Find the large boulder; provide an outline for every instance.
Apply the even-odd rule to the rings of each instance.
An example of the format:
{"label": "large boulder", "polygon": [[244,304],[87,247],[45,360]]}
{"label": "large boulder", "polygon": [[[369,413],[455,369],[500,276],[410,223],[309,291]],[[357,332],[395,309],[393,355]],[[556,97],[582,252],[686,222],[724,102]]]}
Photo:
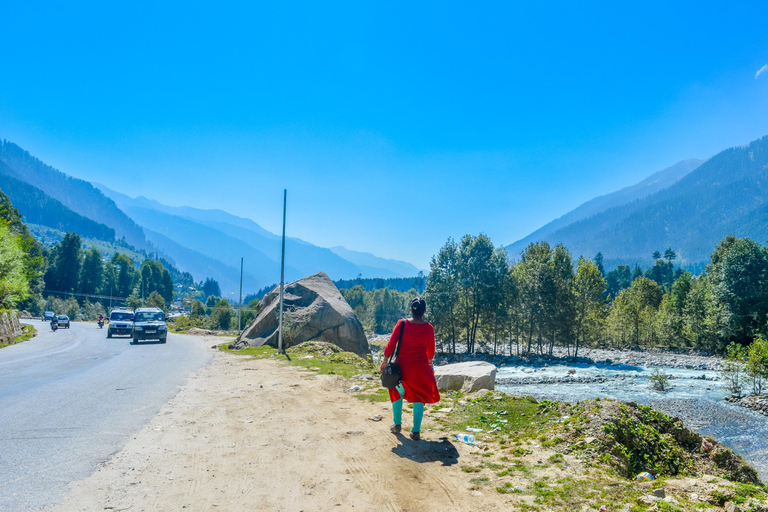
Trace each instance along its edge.
{"label": "large boulder", "polygon": [[495,379],[497,370],[495,365],[481,361],[466,362],[439,366],[435,368],[435,377],[439,391],[457,390],[461,390],[467,393],[483,389],[493,390],[495,387]]}
{"label": "large boulder", "polygon": [[[284,319],[283,332],[285,348],[309,341],[324,341],[336,345],[346,351],[368,356],[370,350],[363,328],[352,309],[342,296],[338,289],[325,273],[321,272],[286,285],[284,291]],[[237,349],[252,346],[270,345],[277,348],[278,340],[279,308],[279,286],[263,297],[258,306],[255,320],[245,329],[232,346]]]}

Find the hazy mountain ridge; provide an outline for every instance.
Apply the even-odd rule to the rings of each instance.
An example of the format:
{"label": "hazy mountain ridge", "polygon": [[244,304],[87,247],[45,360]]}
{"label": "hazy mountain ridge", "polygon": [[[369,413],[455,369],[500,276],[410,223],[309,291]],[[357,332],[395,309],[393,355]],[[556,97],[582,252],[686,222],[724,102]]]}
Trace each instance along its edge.
{"label": "hazy mountain ridge", "polygon": [[[547,236],[580,221],[588,219],[613,208],[629,204],[653,194],[672,185],[701,165],[705,161],[696,159],[688,159],[680,162],[668,168],[656,172],[634,185],[629,186],[612,193],[594,198],[582,204],[573,210],[541,227],[529,235],[511,244],[507,248],[510,255],[515,257],[532,242],[540,240],[546,240]],[[620,219],[605,219],[616,222]]]}
{"label": "hazy mountain ridge", "polygon": [[9,197],[12,203],[24,217],[25,223],[45,226],[63,232],[70,231],[80,233],[83,237],[94,238],[107,241],[112,241],[116,238],[114,229],[83,216],[73,211],[35,186],[12,177],[5,170],[6,164],[0,161],[0,187]]}
{"label": "hazy mountain ridge", "polygon": [[375,274],[376,277],[412,277],[417,275],[421,270],[409,263],[397,260],[381,258],[370,253],[351,250],[341,246],[330,247],[332,252],[364,269],[368,269],[368,274],[371,275],[378,271],[384,271],[390,275],[380,274]]}
{"label": "hazy mountain ridge", "polygon": [[152,249],[148,244],[141,228],[123,212],[119,209],[115,203],[87,181],[72,177],[44,163],[12,142],[4,140],[0,143],[0,161],[6,164],[0,171],[11,177],[34,186],[76,213],[114,229],[117,238],[125,237],[128,243],[142,249]]}
{"label": "hazy mountain ridge", "polygon": [[[274,282],[279,275],[281,239],[251,220],[235,216],[221,210],[206,210],[189,207],[173,207],[142,197],[133,198],[98,184],[101,191],[116,202],[118,206],[143,227],[149,240],[160,247],[184,269],[196,275],[204,270],[210,272],[214,261],[220,261],[229,273],[233,267],[239,268],[239,257],[244,256],[246,273],[250,272],[251,279],[244,278],[246,289],[260,288]],[[380,265],[357,264],[329,249],[316,246],[300,239],[287,237],[286,242],[286,280],[294,280],[322,270],[335,279],[352,278],[361,275],[368,277],[410,277],[418,273],[418,269],[409,263],[387,260],[371,255],[366,256],[367,261]],[[225,271],[222,267],[215,274],[221,276]],[[223,289],[230,289],[220,280]],[[233,282],[231,275],[226,281]],[[354,254],[368,254],[349,251]]]}
{"label": "hazy mountain ridge", "polygon": [[679,264],[701,268],[718,242],[729,232],[741,237],[749,237],[763,243],[768,235],[768,135],[747,145],[723,150],[672,185],[649,196],[607,210],[569,225],[543,237],[549,243],[564,243],[575,256],[593,257],[597,252],[602,252],[607,261],[629,263],[648,261],[652,252],[670,247],[677,252]]}

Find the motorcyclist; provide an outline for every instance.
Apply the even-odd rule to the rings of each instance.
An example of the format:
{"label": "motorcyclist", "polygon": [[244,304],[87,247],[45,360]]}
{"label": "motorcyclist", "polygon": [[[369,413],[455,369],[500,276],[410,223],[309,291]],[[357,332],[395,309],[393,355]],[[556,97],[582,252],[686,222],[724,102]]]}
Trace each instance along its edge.
{"label": "motorcyclist", "polygon": [[50,323],[51,328],[54,332],[58,327],[58,320],[56,315],[54,315]]}
{"label": "motorcyclist", "polygon": [[103,315],[99,315],[98,320],[98,324],[101,328],[102,327],[104,322],[104,318]]}

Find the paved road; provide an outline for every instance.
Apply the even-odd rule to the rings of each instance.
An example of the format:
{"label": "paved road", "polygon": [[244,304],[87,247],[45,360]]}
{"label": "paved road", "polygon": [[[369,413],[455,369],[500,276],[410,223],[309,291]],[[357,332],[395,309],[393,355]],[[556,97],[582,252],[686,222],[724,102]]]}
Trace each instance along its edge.
{"label": "paved road", "polygon": [[106,329],[99,329],[95,324],[73,323],[71,329],[60,329],[54,334],[46,323],[31,321],[40,334],[32,340],[0,350],[0,512],[32,511],[60,502],[67,492],[69,483],[89,476],[98,464],[120,449],[130,436],[150,420],[164,403],[174,396],[191,372],[205,365],[211,357],[202,339],[170,334],[166,344],[130,345],[127,338],[106,339]]}

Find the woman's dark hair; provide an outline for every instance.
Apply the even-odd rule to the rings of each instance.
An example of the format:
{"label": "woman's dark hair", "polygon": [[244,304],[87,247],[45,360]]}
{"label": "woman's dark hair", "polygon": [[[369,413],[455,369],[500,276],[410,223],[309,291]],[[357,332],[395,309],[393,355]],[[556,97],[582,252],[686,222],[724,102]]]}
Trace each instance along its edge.
{"label": "woman's dark hair", "polygon": [[412,300],[410,306],[411,312],[416,316],[423,316],[426,310],[426,303],[423,298],[417,297]]}

